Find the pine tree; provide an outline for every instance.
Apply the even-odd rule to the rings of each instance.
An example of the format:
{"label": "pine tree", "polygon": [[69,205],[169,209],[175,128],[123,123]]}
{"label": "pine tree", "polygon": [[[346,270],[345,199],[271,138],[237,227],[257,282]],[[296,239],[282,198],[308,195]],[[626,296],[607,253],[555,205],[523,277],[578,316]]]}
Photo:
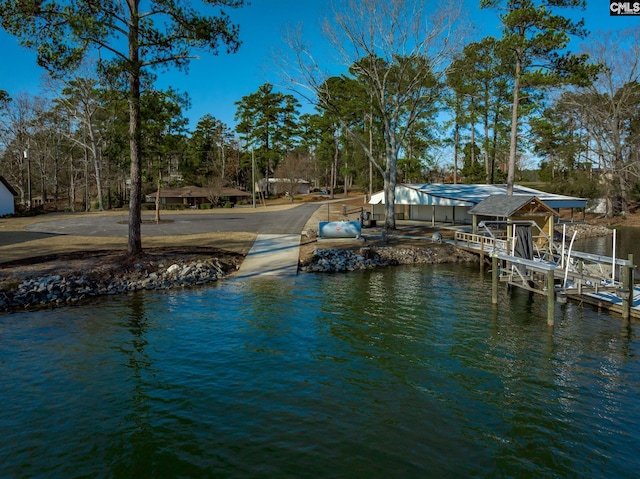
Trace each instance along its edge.
{"label": "pine tree", "polygon": [[574,21],[556,13],[560,9],[574,8],[585,9],[586,0],[481,0],[481,8],[497,8],[501,13],[503,35],[500,40],[504,49],[510,52],[513,63],[513,98],[511,122],[510,145],[507,178],[507,194],[513,194],[518,135],[520,104],[528,89],[544,89],[571,84],[583,85],[589,83],[598,71],[598,67],[588,63],[588,56],[584,54],[574,54],[567,50],[571,37],[584,38],[587,34],[584,25],[584,20]]}
{"label": "pine tree", "polygon": [[[141,228],[142,178],[140,101],[141,95],[141,79],[145,71],[154,67],[168,67],[185,68],[193,57],[189,52],[194,48],[201,48],[217,54],[221,44],[227,45],[227,52],[235,52],[240,44],[238,26],[232,24],[229,17],[223,12],[215,16],[205,16],[186,0],[152,0],[145,3],[146,11],[141,10],[141,0],[103,0],[99,2],[88,0],[61,3],[55,0],[29,1],[0,0],[0,22],[6,31],[16,36],[22,44],[37,51],[39,64],[55,75],[61,75],[76,67],[88,50],[96,49],[102,52],[98,70],[116,82],[124,77],[128,92],[129,108],[129,145],[131,164],[131,188],[130,195],[128,253],[133,256],[142,252]],[[203,0],[204,4],[214,7],[241,7],[245,0]]]}

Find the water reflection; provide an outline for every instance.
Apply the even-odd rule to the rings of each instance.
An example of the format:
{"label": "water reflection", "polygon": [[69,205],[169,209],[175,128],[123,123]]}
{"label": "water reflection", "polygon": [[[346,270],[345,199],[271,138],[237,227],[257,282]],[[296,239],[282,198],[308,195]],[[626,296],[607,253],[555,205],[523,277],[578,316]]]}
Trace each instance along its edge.
{"label": "water reflection", "polygon": [[476,266],[443,266],[403,267],[341,275],[302,275],[294,281],[256,278],[187,291],[156,292],[106,300],[90,307],[0,317],[0,371],[2,375],[0,427],[7,432],[0,446],[0,476],[183,477],[495,477],[631,477],[640,466],[635,450],[638,439],[640,375],[636,326],[573,303],[557,305],[555,327],[546,325],[546,299],[500,288],[498,306],[491,304],[490,274],[479,274]]}
{"label": "water reflection", "polygon": [[[629,254],[633,254],[635,258],[640,258],[640,243],[638,240],[640,237],[640,228],[626,227],[621,228],[616,228],[616,257],[622,259],[627,259]],[[574,246],[575,250],[591,252],[597,254],[608,256],[612,256],[613,252],[613,234],[609,235],[582,239],[577,238]]]}
{"label": "water reflection", "polygon": [[146,351],[148,344],[147,337],[149,322],[145,309],[145,295],[136,294],[129,297],[124,304],[125,315],[122,319],[123,325],[129,333],[129,337],[123,336],[123,343],[119,345],[119,351],[123,357],[128,376],[124,380],[121,391],[123,394],[120,398],[127,413],[123,415],[118,431],[114,431],[116,437],[107,453],[107,458],[115,475],[121,477],[128,473],[136,477],[151,477],[148,466],[153,463],[155,444],[152,422],[153,408],[149,394],[148,378],[153,376],[152,367],[152,359]]}

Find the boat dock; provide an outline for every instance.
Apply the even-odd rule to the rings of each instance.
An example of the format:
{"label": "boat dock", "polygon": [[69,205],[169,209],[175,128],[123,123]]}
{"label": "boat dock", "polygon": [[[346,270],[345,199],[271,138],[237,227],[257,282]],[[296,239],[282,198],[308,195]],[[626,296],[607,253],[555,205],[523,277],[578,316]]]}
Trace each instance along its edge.
{"label": "boat dock", "polygon": [[[500,234],[488,224],[480,224],[485,229],[484,234],[456,231],[452,243],[460,249],[479,255],[482,268],[487,263],[491,263],[492,279],[492,302],[497,305],[498,297],[498,283],[502,282],[511,287],[516,287],[548,297],[548,323],[553,325],[555,312],[555,302],[563,303],[569,300],[592,305],[605,310],[620,314],[624,319],[640,318],[640,286],[634,285],[634,272],[633,255],[629,255],[628,260],[571,250],[575,236],[567,249],[565,239],[559,244],[540,231],[528,238],[529,256],[518,254],[517,242],[527,242],[511,231],[510,235]],[[532,231],[536,225],[525,224]],[[509,227],[512,228],[516,225],[509,223]]]}

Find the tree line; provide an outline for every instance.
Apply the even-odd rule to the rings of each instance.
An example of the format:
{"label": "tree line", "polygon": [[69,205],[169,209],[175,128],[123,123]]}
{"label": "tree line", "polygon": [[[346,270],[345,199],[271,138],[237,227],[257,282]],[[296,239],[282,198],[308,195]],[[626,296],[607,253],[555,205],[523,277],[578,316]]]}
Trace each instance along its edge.
{"label": "tree line", "polygon": [[[591,40],[583,52],[569,46],[571,38],[586,39],[585,24],[564,12],[584,8],[583,0],[481,0],[481,6],[497,14],[503,35],[469,42],[461,12],[455,5],[434,7],[427,0],[337,0],[324,28],[325,38],[343,66],[343,73],[329,75],[299,28],[286,33],[288,50],[276,61],[285,89],[266,82],[257,91],[237,100],[234,128],[207,113],[190,132],[184,112],[189,105],[188,93],[156,89],[154,67],[185,68],[195,47],[216,53],[223,45],[231,54],[241,45],[239,29],[222,10],[209,17],[182,1],[148,1],[144,12],[138,0],[73,3],[0,1],[2,27],[38,52],[38,61],[51,72],[50,94],[38,96],[1,94],[0,171],[19,191],[21,204],[52,201],[72,209],[102,209],[130,205],[129,253],[141,252],[140,212],[143,195],[166,186],[193,184],[216,190],[225,185],[251,190],[256,178],[283,177],[295,182],[301,178],[331,193],[356,187],[367,192],[385,190],[386,227],[395,228],[395,185],[399,182],[506,183],[510,192],[525,170],[528,159],[540,159],[538,177],[554,191],[589,197],[606,197],[608,215],[628,212],[640,190],[638,175],[638,68],[640,41],[637,28]],[[209,0],[202,3],[215,9],[245,7],[243,0]],[[315,112],[301,114],[299,97],[313,102]],[[97,49],[112,52],[90,63],[87,54]],[[163,27],[160,21],[173,22],[174,30]]]}
{"label": "tree line", "polygon": [[[213,198],[223,186],[252,191],[252,169],[257,173],[256,179],[275,177],[297,180],[310,180],[316,188],[325,190],[328,194],[355,186],[368,188],[369,176],[360,173],[366,169],[366,160],[347,137],[340,138],[319,114],[300,114],[300,105],[293,95],[278,92],[267,82],[256,91],[237,101],[237,126],[233,128],[209,114],[204,115],[191,130],[184,112],[189,104],[188,94],[170,90],[149,90],[142,93],[140,100],[141,131],[140,142],[143,194],[147,195],[161,188],[191,185],[209,188]],[[57,86],[55,96],[33,96],[24,92],[13,98],[5,94],[0,102],[1,172],[17,190],[19,203],[26,208],[48,204],[73,211],[101,210],[124,207],[129,202],[130,160],[127,141],[128,107],[125,93],[103,87],[84,73]],[[382,185],[374,180],[370,189],[377,189]]]}

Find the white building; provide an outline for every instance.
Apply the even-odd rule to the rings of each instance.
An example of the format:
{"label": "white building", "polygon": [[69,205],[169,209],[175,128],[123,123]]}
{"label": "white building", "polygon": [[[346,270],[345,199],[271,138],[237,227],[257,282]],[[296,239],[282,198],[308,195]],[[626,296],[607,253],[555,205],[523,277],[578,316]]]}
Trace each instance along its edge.
{"label": "white building", "polygon": [[3,176],[0,176],[0,216],[4,216],[15,213],[15,197],[19,195],[13,188],[6,180]]}
{"label": "white building", "polygon": [[[427,221],[432,223],[441,222],[456,224],[472,224],[472,216],[468,211],[473,207],[491,195],[506,195],[506,185],[466,184],[401,184],[396,186],[395,211],[396,219]],[[551,208],[557,211],[562,208],[579,209],[585,210],[587,199],[549,193],[522,186],[514,185],[513,195],[535,196]],[[372,195],[370,201],[373,219],[379,221],[385,221],[384,191]]]}
{"label": "white building", "polygon": [[272,178],[264,179],[265,178],[258,180],[258,190],[265,194],[282,195],[292,190],[294,194],[308,194],[310,191],[310,184],[308,181],[301,179],[277,178]]}

